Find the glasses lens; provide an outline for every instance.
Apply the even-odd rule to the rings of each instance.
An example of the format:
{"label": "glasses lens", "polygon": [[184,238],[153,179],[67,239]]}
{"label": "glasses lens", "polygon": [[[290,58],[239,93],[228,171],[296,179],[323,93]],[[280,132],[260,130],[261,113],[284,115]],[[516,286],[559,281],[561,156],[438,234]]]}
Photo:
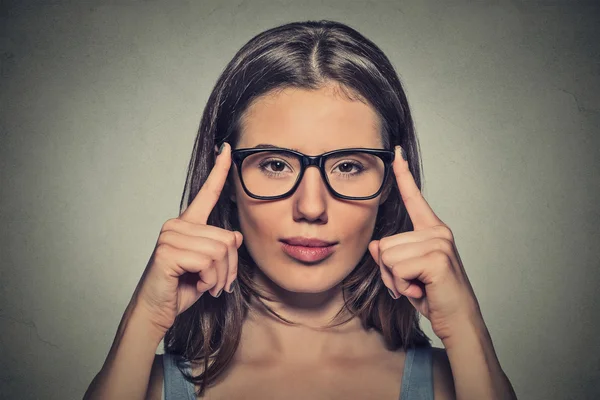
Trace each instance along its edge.
{"label": "glasses lens", "polygon": [[372,154],[360,152],[349,152],[336,154],[327,158],[324,166],[327,178],[333,190],[342,195],[353,197],[368,197],[373,195],[379,190],[383,183],[385,172],[385,164],[381,158]]}
{"label": "glasses lens", "polygon": [[258,196],[278,196],[283,194],[290,190],[294,185],[300,172],[301,166],[300,159],[295,155],[291,153],[279,151],[275,152],[266,151],[253,154],[245,158],[241,166],[243,182],[251,193]]}

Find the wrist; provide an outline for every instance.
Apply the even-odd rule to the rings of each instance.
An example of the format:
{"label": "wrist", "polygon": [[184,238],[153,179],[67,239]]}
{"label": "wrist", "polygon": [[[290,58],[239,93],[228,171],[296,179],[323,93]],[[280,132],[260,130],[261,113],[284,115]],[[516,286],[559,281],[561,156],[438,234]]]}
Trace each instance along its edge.
{"label": "wrist", "polygon": [[494,349],[490,334],[482,318],[466,322],[456,328],[452,335],[443,341],[451,367],[455,384],[456,398],[467,399],[516,399],[515,393],[508,378],[502,369]]}
{"label": "wrist", "polygon": [[463,343],[480,343],[482,344],[491,341],[491,337],[483,319],[480,315],[471,315],[457,320],[456,326],[449,330],[449,334],[441,341],[446,349],[455,347],[460,345]]}
{"label": "wrist", "polygon": [[126,328],[130,333],[134,333],[142,339],[158,345],[165,335],[167,330],[163,327],[157,326],[153,321],[152,315],[148,310],[143,307],[134,307],[129,314]]}

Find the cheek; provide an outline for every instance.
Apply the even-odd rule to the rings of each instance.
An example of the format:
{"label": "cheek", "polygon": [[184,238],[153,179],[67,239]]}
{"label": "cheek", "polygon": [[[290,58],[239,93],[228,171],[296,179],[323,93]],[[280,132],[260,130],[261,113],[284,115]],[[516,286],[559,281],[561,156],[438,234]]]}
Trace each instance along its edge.
{"label": "cheek", "polygon": [[257,200],[247,196],[236,174],[235,178],[235,200],[237,207],[238,219],[240,223],[240,228],[244,237],[244,241],[248,246],[252,243],[260,243],[261,239],[276,239],[282,234],[281,229],[281,223],[290,217],[290,207],[286,201],[269,201]]}
{"label": "cheek", "polygon": [[261,239],[265,239],[276,238],[278,234],[277,229],[284,217],[284,211],[277,207],[275,203],[268,203],[244,199],[241,202],[238,198],[238,216],[241,230],[245,237],[245,241],[257,241]]}
{"label": "cheek", "polygon": [[374,230],[377,214],[378,207],[377,204],[365,204],[360,207],[352,207],[345,210],[341,213],[337,219],[340,228],[338,232],[347,243],[351,243],[358,246],[369,242]]}
{"label": "cheek", "polygon": [[242,201],[241,205],[238,201],[238,215],[241,231],[244,236],[244,245],[255,265],[265,273],[272,280],[280,285],[285,285],[276,278],[281,278],[282,272],[278,271],[280,269],[274,267],[280,265],[280,258],[282,255],[277,253],[278,238],[282,236],[281,227],[285,216],[282,210],[273,203],[252,204],[247,201]]}

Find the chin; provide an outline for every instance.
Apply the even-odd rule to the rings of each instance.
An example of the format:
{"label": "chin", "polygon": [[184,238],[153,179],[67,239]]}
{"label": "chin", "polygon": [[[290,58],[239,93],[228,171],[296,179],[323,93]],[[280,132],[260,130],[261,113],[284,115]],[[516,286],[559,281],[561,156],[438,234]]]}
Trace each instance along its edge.
{"label": "chin", "polygon": [[336,270],[334,266],[325,264],[321,265],[287,265],[287,263],[276,270],[272,270],[260,268],[264,275],[276,286],[289,292],[298,293],[323,293],[339,285],[342,281],[351,271]]}
{"label": "chin", "polygon": [[285,290],[292,293],[297,293],[312,294],[323,293],[329,290],[334,287],[342,281],[338,282],[334,282],[328,285],[323,285],[322,283],[317,285],[308,283],[289,282],[275,283],[280,287]]}

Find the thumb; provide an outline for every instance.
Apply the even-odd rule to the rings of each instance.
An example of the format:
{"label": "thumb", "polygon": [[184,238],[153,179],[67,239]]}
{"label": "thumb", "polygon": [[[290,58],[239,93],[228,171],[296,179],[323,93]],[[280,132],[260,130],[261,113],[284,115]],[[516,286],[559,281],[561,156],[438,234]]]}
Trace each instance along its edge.
{"label": "thumb", "polygon": [[234,231],[235,236],[236,240],[236,247],[239,249],[243,241],[243,236],[240,232],[236,231]]}
{"label": "thumb", "polygon": [[379,263],[379,240],[374,240],[369,243],[368,248],[369,251],[372,257],[378,265]]}

